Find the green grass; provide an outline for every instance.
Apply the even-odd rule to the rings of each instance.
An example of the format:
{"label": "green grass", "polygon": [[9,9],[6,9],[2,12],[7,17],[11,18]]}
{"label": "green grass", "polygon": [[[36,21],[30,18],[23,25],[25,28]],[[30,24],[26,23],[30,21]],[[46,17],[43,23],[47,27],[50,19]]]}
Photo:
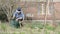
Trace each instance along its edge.
{"label": "green grass", "polygon": [[45,34],[50,34],[50,32],[46,31],[45,30]]}
{"label": "green grass", "polygon": [[0,29],[5,31],[7,28],[6,29],[6,24],[2,23],[0,26],[1,28]]}
{"label": "green grass", "polygon": [[56,29],[54,27],[48,24],[47,23],[45,27],[47,30],[51,30],[54,31]]}
{"label": "green grass", "polygon": [[51,24],[48,24],[44,25],[43,22],[37,21],[32,21],[31,23],[27,23],[27,21],[24,25],[24,27],[20,28],[15,28],[10,26],[10,24],[6,23],[1,23],[0,26],[0,32],[1,30],[0,34],[40,34],[44,31],[42,31],[44,28],[42,27],[45,27],[45,33],[46,34],[50,34],[51,32],[52,31],[58,34],[60,34],[60,30],[59,32],[60,28],[60,25],[57,26],[59,27],[54,28],[51,26],[49,25]]}

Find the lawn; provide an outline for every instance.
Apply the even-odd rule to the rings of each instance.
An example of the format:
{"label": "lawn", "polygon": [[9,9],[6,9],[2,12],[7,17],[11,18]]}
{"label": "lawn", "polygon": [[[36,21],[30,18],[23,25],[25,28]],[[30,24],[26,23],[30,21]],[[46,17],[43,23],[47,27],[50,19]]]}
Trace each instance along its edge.
{"label": "lawn", "polygon": [[9,23],[1,23],[0,26],[0,34],[60,34],[60,22],[56,22],[58,23],[58,26],[54,28],[54,27],[50,25],[50,21],[48,24],[48,21],[46,25],[45,26],[43,21],[26,21],[22,24],[24,24],[24,26],[20,28],[17,28],[11,27]]}

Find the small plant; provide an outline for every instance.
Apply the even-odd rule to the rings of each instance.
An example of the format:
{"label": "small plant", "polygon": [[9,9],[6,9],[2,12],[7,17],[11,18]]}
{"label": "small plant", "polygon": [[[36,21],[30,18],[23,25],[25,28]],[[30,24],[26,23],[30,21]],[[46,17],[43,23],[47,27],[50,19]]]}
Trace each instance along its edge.
{"label": "small plant", "polygon": [[55,28],[53,26],[46,24],[45,28],[49,30],[55,30]]}
{"label": "small plant", "polygon": [[15,31],[13,34],[17,34]]}
{"label": "small plant", "polygon": [[25,32],[20,32],[20,34],[25,34]]}
{"label": "small plant", "polygon": [[43,29],[44,25],[40,23],[33,23],[32,25],[31,23],[31,28],[39,27],[37,28],[42,29]]}
{"label": "small plant", "polygon": [[60,32],[57,33],[60,34]]}
{"label": "small plant", "polygon": [[5,31],[6,29],[6,25],[5,24],[1,24],[1,29]]}
{"label": "small plant", "polygon": [[45,30],[45,34],[50,34],[50,32],[46,31]]}

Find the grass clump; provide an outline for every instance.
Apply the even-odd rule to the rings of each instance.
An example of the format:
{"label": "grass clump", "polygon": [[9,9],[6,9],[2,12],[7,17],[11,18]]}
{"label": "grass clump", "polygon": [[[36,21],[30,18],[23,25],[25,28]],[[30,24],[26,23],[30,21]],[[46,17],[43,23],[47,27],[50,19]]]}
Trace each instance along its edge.
{"label": "grass clump", "polygon": [[56,29],[52,26],[48,24],[46,24],[45,28],[48,30],[52,30],[52,31]]}
{"label": "grass clump", "polygon": [[3,22],[1,25],[1,29],[5,31],[7,29],[5,24]]}

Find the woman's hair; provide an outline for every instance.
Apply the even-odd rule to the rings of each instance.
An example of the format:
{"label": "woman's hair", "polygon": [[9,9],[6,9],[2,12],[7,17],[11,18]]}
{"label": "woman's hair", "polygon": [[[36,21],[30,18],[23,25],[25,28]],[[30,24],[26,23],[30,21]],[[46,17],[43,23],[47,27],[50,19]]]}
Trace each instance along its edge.
{"label": "woman's hair", "polygon": [[19,7],[16,9],[19,11],[21,11],[21,8]]}

